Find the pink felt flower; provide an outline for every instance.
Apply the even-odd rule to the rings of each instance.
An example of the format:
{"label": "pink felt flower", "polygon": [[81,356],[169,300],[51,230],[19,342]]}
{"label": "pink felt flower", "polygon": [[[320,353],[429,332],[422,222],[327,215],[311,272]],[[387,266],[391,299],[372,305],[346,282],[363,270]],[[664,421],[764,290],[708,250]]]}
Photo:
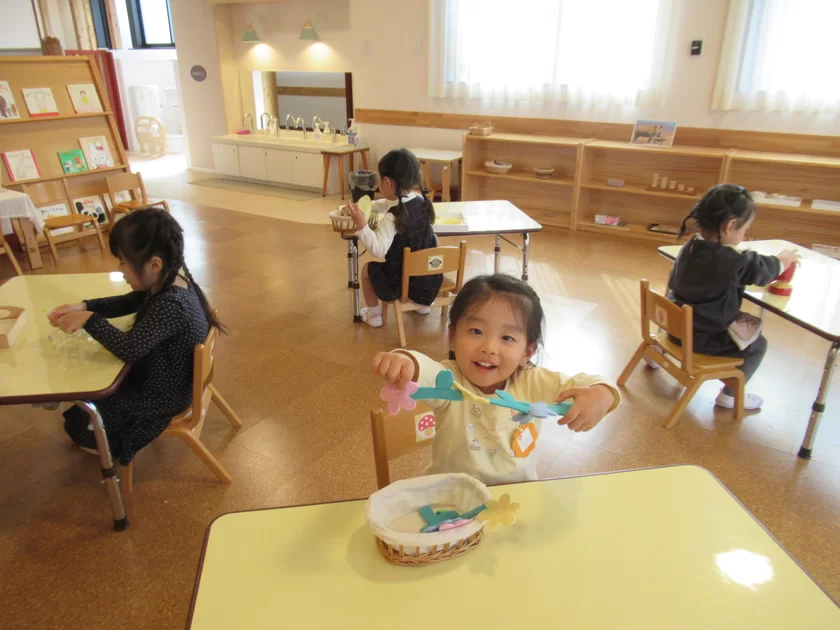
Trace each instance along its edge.
{"label": "pink felt flower", "polygon": [[380,393],[380,399],[386,402],[389,414],[394,415],[402,409],[409,410],[413,410],[416,406],[416,401],[410,396],[419,390],[417,383],[409,381],[403,388],[399,388],[395,385],[390,384],[383,387]]}

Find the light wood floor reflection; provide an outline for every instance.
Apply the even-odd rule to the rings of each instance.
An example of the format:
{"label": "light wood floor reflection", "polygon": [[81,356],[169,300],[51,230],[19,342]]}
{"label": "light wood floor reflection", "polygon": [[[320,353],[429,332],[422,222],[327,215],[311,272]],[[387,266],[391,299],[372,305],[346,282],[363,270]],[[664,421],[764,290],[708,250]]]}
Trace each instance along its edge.
{"label": "light wood floor reflection", "polygon": [[[188,264],[233,334],[219,345],[215,384],[245,422],[237,434],[213,406],[202,438],[233,475],[233,484],[223,487],[184,445],[172,439],[153,444],[135,459],[135,492],[125,498],[132,527],[123,535],[112,532],[96,459],[70,446],[57,414],[27,407],[0,407],[0,607],[8,628],[183,628],[186,618],[204,532],[216,515],[235,510],[365,497],[376,488],[367,417],[381,385],[370,376],[369,364],[375,352],[397,346],[396,328],[373,329],[352,323],[346,277],[346,248],[329,226],[304,224],[172,201],[173,213],[187,230]],[[550,477],[678,463],[698,464],[711,470],[834,597],[840,599],[840,381],[837,375],[811,462],[796,457],[822,368],[826,343],[770,315],[765,324],[771,350],[749,389],[766,397],[766,408],[735,425],[729,413],[714,409],[715,383],[703,387],[676,428],[665,430],[660,422],[681,391],[669,376],[640,366],[630,379],[622,407],[591,432],[577,435],[554,425],[541,437],[538,454],[540,475]],[[639,342],[638,280],[645,277],[662,290],[670,267],[650,243],[549,229],[532,237],[531,281],[542,297],[548,317],[543,363],[566,372],[595,372],[614,380]],[[41,273],[73,273],[112,270],[115,263],[93,243],[63,246],[58,269],[46,255]],[[406,316],[410,346],[441,358],[447,351],[442,321],[437,314]],[[469,276],[492,271],[492,239],[471,239],[467,270]],[[421,474],[425,462],[417,457],[396,462],[394,477]],[[518,251],[504,249],[503,271],[519,273]],[[7,260],[0,256],[0,284],[14,274]]]}

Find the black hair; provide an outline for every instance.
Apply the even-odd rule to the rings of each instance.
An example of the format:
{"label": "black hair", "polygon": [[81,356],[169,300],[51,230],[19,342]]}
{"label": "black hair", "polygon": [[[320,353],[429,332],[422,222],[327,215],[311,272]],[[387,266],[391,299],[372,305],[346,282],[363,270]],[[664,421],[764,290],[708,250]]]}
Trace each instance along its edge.
{"label": "black hair", "polygon": [[729,184],[719,184],[710,188],[696,204],[688,215],[683,220],[678,238],[684,236],[689,230],[689,222],[693,222],[691,226],[717,234],[719,241],[722,236],[722,227],[730,220],[734,219],[739,229],[757,213],[757,207],[751,195],[747,189],[741,186]]}
{"label": "black hair", "polygon": [[[543,345],[544,314],[539,296],[530,285],[525,282],[507,274],[493,274],[474,277],[465,283],[450,307],[449,320],[450,331],[454,332],[459,320],[483,304],[497,297],[508,301],[512,308],[521,314],[525,327],[527,345],[539,348]],[[454,354],[450,349],[449,358],[454,359]]]}
{"label": "black hair", "polygon": [[[179,224],[169,213],[159,209],[146,209],[131,212],[115,223],[110,232],[109,245],[112,255],[130,265],[137,274],[141,276],[144,264],[156,255],[162,260],[161,279],[158,293],[171,286],[181,273],[190,288],[195,292],[210,325],[225,333],[227,329],[218,319],[211,308],[205,295],[193,278],[184,259],[184,245],[183,230]],[[151,292],[149,297],[137,312],[135,321],[139,321],[147,311],[152,297]]]}
{"label": "black hair", "polygon": [[407,211],[402,200],[402,195],[407,194],[415,188],[419,187],[425,203],[426,218],[430,227],[435,221],[435,213],[432,201],[427,196],[423,187],[421,166],[417,156],[405,149],[394,149],[381,158],[378,164],[379,173],[381,178],[387,177],[395,182],[395,193],[399,204],[389,211],[394,214],[397,233],[404,234],[407,220]]}

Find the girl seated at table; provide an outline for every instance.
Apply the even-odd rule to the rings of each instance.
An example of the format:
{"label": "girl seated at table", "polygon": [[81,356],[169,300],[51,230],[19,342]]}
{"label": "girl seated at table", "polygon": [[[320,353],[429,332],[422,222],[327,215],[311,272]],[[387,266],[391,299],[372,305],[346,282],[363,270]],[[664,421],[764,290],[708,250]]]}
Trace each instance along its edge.
{"label": "girl seated at table", "polygon": [[[668,285],[668,298],[680,306],[687,304],[693,308],[693,347],[695,352],[709,355],[744,359],[741,369],[748,382],[760,365],[768,346],[766,338],[762,335],[741,350],[728,329],[739,315],[746,285],[767,285],[796,260],[796,252],[789,250],[782,251],[778,256],[767,256],[748,250],[741,252],[735,249],[744,239],[755,218],[757,207],[748,191],[739,185],[721,184],[710,188],[683,221],[680,236],[684,235],[690,227],[698,232],[681,250],[672,269]],[[715,405],[730,409],[734,407],[734,392],[726,385],[716,398]],[[763,405],[763,397],[746,392],[744,409],[755,410]]]}
{"label": "girl seated at table", "polygon": [[[184,259],[183,229],[170,214],[162,210],[150,209],[132,212],[113,225],[109,238],[111,252],[119,261],[119,268],[133,292],[121,296],[86,300],[80,303],[58,306],[48,314],[51,323],[69,334],[82,328],[120,359],[132,365],[127,377],[113,395],[97,402],[113,456],[126,466],[137,452],[161,434],[173,417],[187,409],[192,402],[194,347],[205,342],[210,326],[225,330],[214,314],[203,292],[193,278]],[[86,451],[96,453],[96,445],[89,418],[83,410],[75,406],[64,412],[64,428],[71,440]],[[125,332],[110,324],[107,319],[125,316],[135,314],[133,325]]]}
{"label": "girl seated at table", "polygon": [[[389,151],[380,161],[378,167],[380,177],[379,190],[384,199],[373,203],[373,211],[386,213],[379,220],[376,233],[369,227],[363,212],[354,205],[350,205],[358,237],[374,257],[384,258],[385,262],[370,262],[363,267],[361,275],[363,293],[367,308],[362,310],[362,321],[373,327],[382,327],[382,314],[379,301],[390,302],[400,298],[403,268],[403,248],[408,247],[413,251],[437,247],[437,238],[432,228],[435,218],[433,204],[422,189],[421,166],[417,157],[405,148]],[[428,307],[415,311],[421,314],[429,314],[429,306],[436,297],[442,282],[442,274],[410,277],[408,293],[411,301]]]}
{"label": "girl seated at table", "polygon": [[[550,403],[574,398],[574,404],[559,422],[574,431],[589,431],[620,404],[620,394],[600,377],[582,374],[570,377],[532,364],[531,360],[542,343],[544,316],[539,297],[527,283],[503,274],[475,277],[465,284],[450,309],[450,359],[439,363],[415,351],[380,352],[374,359],[373,371],[390,383],[402,386],[414,380],[421,387],[434,387],[437,375],[443,370],[451,370],[455,379],[469,394],[494,398],[496,390],[505,390],[518,401]],[[432,461],[426,473],[463,472],[489,484],[537,479],[535,451],[518,458],[512,447],[515,430],[521,425],[512,419],[514,411],[466,398],[462,401],[433,400],[427,401],[437,414],[436,435],[432,444]],[[542,428],[542,419],[531,420],[538,436]]]}

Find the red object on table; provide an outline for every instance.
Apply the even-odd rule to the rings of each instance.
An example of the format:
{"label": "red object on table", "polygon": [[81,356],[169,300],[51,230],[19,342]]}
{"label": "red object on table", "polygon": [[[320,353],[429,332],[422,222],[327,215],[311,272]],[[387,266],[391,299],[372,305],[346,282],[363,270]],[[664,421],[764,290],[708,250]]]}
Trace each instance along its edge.
{"label": "red object on table", "polygon": [[792,287],[791,283],[794,276],[797,263],[794,263],[782,272],[769,287],[770,293],[781,296],[790,296],[792,293]]}

